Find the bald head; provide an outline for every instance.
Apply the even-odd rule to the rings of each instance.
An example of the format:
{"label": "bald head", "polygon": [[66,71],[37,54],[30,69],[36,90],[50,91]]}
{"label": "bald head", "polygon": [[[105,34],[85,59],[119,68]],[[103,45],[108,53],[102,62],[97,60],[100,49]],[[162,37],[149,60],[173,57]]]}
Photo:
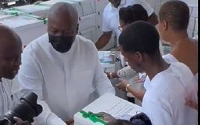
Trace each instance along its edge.
{"label": "bald head", "polygon": [[20,65],[21,63],[21,59],[22,45],[20,37],[13,31],[9,28],[5,26],[1,25],[0,26],[0,81],[2,77],[9,79],[13,79],[17,73]]}
{"label": "bald head", "polygon": [[52,35],[59,36],[63,35],[72,36],[76,37],[75,36],[77,33],[78,18],[78,14],[76,10],[73,5],[70,4],[66,2],[57,2],[57,3],[53,5],[50,9],[50,11],[48,17],[48,33]]}
{"label": "bald head", "polygon": [[57,3],[53,5],[50,9],[50,11],[48,17],[49,20],[56,19],[57,21],[61,21],[66,19],[71,25],[73,24],[77,24],[78,22],[78,15],[77,11],[74,6],[66,2],[57,2]]}
{"label": "bald head", "polygon": [[189,21],[189,8],[187,4],[182,1],[178,0],[172,0],[168,1],[161,6],[159,13],[159,20],[162,21],[164,20],[168,22],[169,26],[174,30],[176,31],[187,30],[188,25]]}
{"label": "bald head", "polygon": [[21,40],[20,38],[16,33],[6,26],[2,25],[0,25],[0,51],[2,51],[6,49],[6,48],[10,48],[11,46],[16,45],[21,47]]}

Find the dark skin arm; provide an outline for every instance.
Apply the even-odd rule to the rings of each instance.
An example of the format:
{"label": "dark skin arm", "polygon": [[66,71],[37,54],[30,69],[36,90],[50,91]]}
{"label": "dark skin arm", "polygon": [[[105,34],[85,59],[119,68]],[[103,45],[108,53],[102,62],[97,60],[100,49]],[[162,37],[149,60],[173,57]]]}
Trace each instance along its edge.
{"label": "dark skin arm", "polygon": [[110,40],[112,35],[112,31],[108,32],[103,32],[103,33],[96,43],[95,44],[96,48],[99,50],[106,46],[109,42],[109,40]]}
{"label": "dark skin arm", "polygon": [[149,16],[148,21],[149,22],[154,25],[157,25],[158,23],[158,19],[156,14],[154,13],[153,13]]}

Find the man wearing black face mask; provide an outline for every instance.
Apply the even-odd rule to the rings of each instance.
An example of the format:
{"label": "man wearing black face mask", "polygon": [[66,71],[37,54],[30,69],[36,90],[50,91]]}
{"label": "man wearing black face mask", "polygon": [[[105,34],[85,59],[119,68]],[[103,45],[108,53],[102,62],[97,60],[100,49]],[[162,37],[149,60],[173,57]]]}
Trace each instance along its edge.
{"label": "man wearing black face mask", "polygon": [[115,93],[114,89],[107,77],[104,73],[100,64],[97,51],[95,46],[93,42],[87,39],[77,35],[77,30],[78,16],[77,12],[73,6],[67,3],[60,2],[53,5],[50,10],[48,17],[48,33],[40,37],[29,44],[24,50],[22,57],[22,65],[19,72],[19,80],[23,89],[30,89],[38,95],[44,110],[40,116],[35,119],[36,124],[43,125],[47,124],[50,125],[61,125],[70,124],[73,119],[73,115],[99,96],[107,92],[111,93]]}
{"label": "man wearing black face mask", "polygon": [[50,35],[49,33],[49,41],[52,45],[55,50],[59,52],[64,53],[69,51],[73,43],[74,39],[74,37],[72,36],[58,36]]}

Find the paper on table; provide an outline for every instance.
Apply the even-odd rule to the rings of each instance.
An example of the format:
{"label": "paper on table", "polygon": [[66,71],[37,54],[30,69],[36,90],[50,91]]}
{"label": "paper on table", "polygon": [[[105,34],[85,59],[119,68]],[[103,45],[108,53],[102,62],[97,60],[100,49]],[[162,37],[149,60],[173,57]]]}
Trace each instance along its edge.
{"label": "paper on table", "polygon": [[[110,114],[114,117],[118,119],[124,119],[128,120],[133,116],[142,111],[141,107],[135,104],[131,103],[116,96],[112,94],[108,93],[103,95],[93,102],[84,108],[82,109],[87,112],[90,111],[94,113],[105,112]],[[84,122],[87,123],[88,123],[89,120],[88,119],[84,119],[78,112],[74,117],[75,123],[84,123],[80,125],[85,125]],[[80,121],[75,121],[78,120]],[[75,124],[78,125],[80,124]],[[90,124],[92,125],[92,123]]]}

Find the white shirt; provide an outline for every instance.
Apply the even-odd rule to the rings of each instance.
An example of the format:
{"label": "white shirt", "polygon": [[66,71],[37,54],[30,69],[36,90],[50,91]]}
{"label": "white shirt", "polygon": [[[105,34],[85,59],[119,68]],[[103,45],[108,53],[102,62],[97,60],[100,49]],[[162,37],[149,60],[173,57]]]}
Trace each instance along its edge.
{"label": "white shirt", "polygon": [[29,89],[38,94],[40,100],[39,104],[42,104],[44,110],[40,116],[35,119],[37,125],[41,124],[42,125],[46,124],[49,125],[64,125],[66,120],[73,119],[73,115],[80,110],[86,106],[98,96],[108,92],[115,93],[115,91],[111,83],[107,77],[104,73],[98,57],[98,53],[95,46],[93,42],[78,35],[77,35],[75,40],[71,48],[68,52],[64,53],[60,53],[55,50],[49,42],[48,36],[49,35],[45,34],[32,42],[25,48],[22,54],[22,64],[19,71],[19,80],[21,84],[22,89]]}
{"label": "white shirt", "polygon": [[109,2],[105,8],[104,9],[103,14],[102,31],[106,32],[113,31],[117,37],[118,38],[121,32],[118,28],[119,26],[119,12],[120,8],[125,7],[136,4],[139,4],[143,6],[146,11],[147,11],[149,17],[154,11],[153,8],[146,2],[143,0],[121,0],[121,2],[118,8],[113,7],[111,3]]}
{"label": "white shirt", "polygon": [[[164,60],[168,63],[180,62],[171,54],[169,53],[167,54],[162,56]],[[195,82],[196,84],[196,89],[198,89],[198,74],[199,73],[195,74],[191,82]],[[151,85],[149,83],[150,81],[148,76],[147,75],[145,82],[144,83],[144,87],[147,88],[149,87],[147,86]]]}
{"label": "white shirt", "polygon": [[198,33],[197,35],[192,38],[195,39],[198,43]]}
{"label": "white shirt", "polygon": [[189,98],[196,99],[197,101],[197,96],[196,92],[194,92],[195,85],[190,82],[193,77],[193,75],[189,68],[184,64],[179,62],[175,62],[177,63],[172,63],[168,69],[159,73],[151,80],[150,84],[146,90],[142,103],[142,109],[145,114],[149,117],[152,123],[152,125],[197,125],[198,112],[190,107],[185,105],[185,98]]}
{"label": "white shirt", "polygon": [[14,94],[18,91],[15,91],[19,89],[17,87],[18,83],[17,84],[16,79],[11,80],[3,78],[2,77],[2,81],[0,81],[0,121],[3,120],[4,116],[5,113],[8,112],[9,109],[16,103],[17,103],[17,99],[19,101],[16,95]]}
{"label": "white shirt", "polygon": [[[178,62],[178,61],[173,55],[169,53],[169,54],[164,55],[163,57],[165,61],[169,63]],[[198,74],[199,73],[195,74],[192,81],[190,82],[195,82],[197,86],[196,87],[198,90]]]}

